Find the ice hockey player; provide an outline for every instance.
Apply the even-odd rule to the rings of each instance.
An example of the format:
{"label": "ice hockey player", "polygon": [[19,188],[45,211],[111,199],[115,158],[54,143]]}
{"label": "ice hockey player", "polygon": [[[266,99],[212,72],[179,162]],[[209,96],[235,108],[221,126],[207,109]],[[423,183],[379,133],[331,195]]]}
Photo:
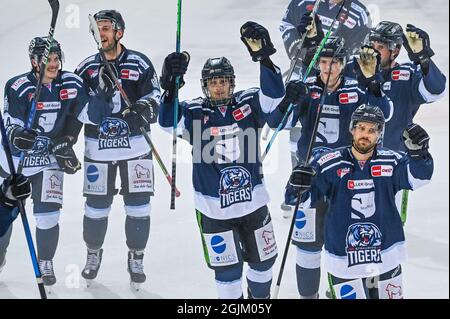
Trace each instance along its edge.
{"label": "ice hockey player", "polygon": [[[264,184],[259,147],[259,131],[264,125],[269,115],[283,98],[285,90],[280,69],[274,65],[269,57],[276,52],[273,46],[268,31],[262,26],[254,22],[247,22],[241,28],[241,38],[247,47],[254,62],[260,62],[260,87],[235,92],[235,73],[230,61],[224,57],[208,59],[203,67],[201,80],[204,97],[180,103],[178,127],[184,128],[183,137],[189,141],[193,148],[193,176],[195,207],[207,264],[214,272],[219,299],[234,299],[243,298],[242,281],[243,265],[246,261],[250,267],[247,273],[248,297],[258,299],[269,298],[272,279],[272,270],[277,254],[277,249],[271,217],[267,207],[269,197]],[[172,53],[166,57],[161,80],[162,87],[165,91],[162,101],[159,122],[163,128],[169,129],[174,126],[173,103],[174,97],[175,77],[185,75],[189,63],[188,53]]]}
{"label": "ice hockey player", "polygon": [[[299,120],[302,126],[301,137],[298,143],[297,154],[300,163],[308,162],[306,155],[317,114],[317,110],[323,94],[327,94],[323,103],[316,139],[313,145],[313,152],[345,146],[351,142],[351,135],[348,129],[352,113],[362,104],[380,105],[386,119],[391,117],[391,102],[381,89],[381,83],[377,82],[376,73],[379,62],[376,55],[366,55],[361,57],[358,67],[364,70],[364,74],[359,80],[343,76],[347,54],[343,39],[336,37],[330,37],[326,43],[320,55],[318,65],[320,73],[317,77],[309,77],[305,84],[297,81],[288,83],[286,96],[295,91],[305,92],[290,118],[287,127],[295,126]],[[316,212],[306,216],[306,221],[311,230],[315,230],[317,235],[313,238],[294,236],[294,244],[298,246],[296,263],[298,286],[300,297],[307,299],[317,298],[320,279],[320,268],[321,252],[323,244],[323,232],[325,213],[327,209],[327,203],[323,201],[316,201]],[[270,121],[283,117],[289,105],[282,101],[277,109],[272,115]],[[285,196],[285,203],[295,206],[295,200]],[[324,88],[327,81],[329,82],[328,89],[325,93]]]}
{"label": "ice hockey player", "polygon": [[[17,175],[13,176],[11,175],[4,180],[0,190],[0,274],[6,262],[6,249],[9,244],[10,235],[12,231],[12,224],[19,214],[19,210],[17,204],[17,200],[24,200],[31,195],[31,188],[30,183],[24,175]],[[8,240],[1,240],[7,233],[6,238]]]}
{"label": "ice hockey player", "polygon": [[144,127],[146,132],[150,135],[150,124],[157,122],[158,103],[160,94],[158,77],[150,60],[142,53],[128,49],[121,43],[125,30],[125,23],[121,14],[114,10],[102,10],[94,15],[100,34],[104,53],[115,74],[109,74],[100,54],[90,56],[78,66],[76,72],[93,91],[99,85],[106,84],[106,87],[115,87],[114,76],[118,79],[132,104],[129,108],[117,89],[113,95],[104,98],[112,107],[110,114],[97,114],[100,121],[85,121],[84,195],[86,198],[83,231],[84,240],[87,246],[87,259],[82,274],[89,284],[97,276],[101,263],[103,251],[103,245],[108,225],[108,218],[114,197],[118,192],[115,186],[116,175],[119,170],[121,182],[120,193],[123,197],[126,219],[125,224],[126,242],[129,250],[127,262],[131,285],[136,289],[146,281],[143,261],[150,230],[150,216],[151,208],[150,199],[154,191],[154,180],[152,156],[150,148],[139,128]]}
{"label": "ice hockey player", "polygon": [[311,189],[303,195],[304,208],[314,207],[315,202],[326,197],[329,207],[326,220],[324,264],[329,274],[328,276],[333,296],[339,299],[398,299],[404,297],[401,263],[406,259],[405,237],[401,220],[395,201],[395,194],[404,189],[415,190],[429,182],[433,172],[433,160],[428,151],[429,137],[425,130],[418,125],[412,123],[404,130],[402,135],[407,152],[401,153],[377,146],[384,130],[384,115],[378,107],[362,105],[353,113],[350,128],[353,138],[352,145],[323,153],[309,165],[302,165],[293,170],[289,183],[295,191]]}
{"label": "ice hockey player", "polygon": [[[33,213],[36,219],[36,241],[38,257],[44,285],[49,288],[57,282],[53,267],[53,259],[56,252],[59,239],[59,219],[63,201],[63,189],[64,173],[73,174],[81,168],[80,164],[73,149],[82,126],[76,119],[76,115],[82,107],[92,102],[98,105],[97,101],[98,95],[90,96],[84,87],[83,82],[77,75],[62,70],[63,54],[60,44],[54,39],[50,47],[48,63],[45,68],[40,99],[35,105],[36,112],[33,123],[29,129],[25,128],[33,105],[33,99],[40,72],[40,64],[46,49],[47,37],[36,37],[29,44],[29,55],[32,68],[30,72],[15,77],[8,81],[5,87],[5,103],[4,114],[5,124],[12,148],[14,162],[19,162],[20,153],[24,151],[26,155],[23,162],[23,174],[29,177],[32,187]],[[2,167],[4,176],[8,166],[3,151],[1,154]],[[9,241],[10,232],[0,240],[5,243]],[[8,245],[2,244],[3,250]]]}

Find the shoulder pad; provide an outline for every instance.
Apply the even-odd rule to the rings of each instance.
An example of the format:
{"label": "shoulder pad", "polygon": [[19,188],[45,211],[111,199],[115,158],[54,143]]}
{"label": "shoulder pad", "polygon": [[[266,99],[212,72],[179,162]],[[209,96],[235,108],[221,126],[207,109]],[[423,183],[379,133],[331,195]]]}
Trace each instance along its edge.
{"label": "shoulder pad", "polygon": [[12,79],[13,82],[10,87],[14,90],[17,91],[18,91],[20,87],[21,87],[25,84],[28,83],[32,84],[31,83],[26,75],[25,75],[15,79]]}
{"label": "shoulder pad", "polygon": [[358,83],[358,80],[350,78],[345,78],[345,82],[344,85],[347,86],[354,86],[356,85],[357,87]]}
{"label": "shoulder pad", "polygon": [[258,88],[251,88],[249,89],[235,93],[235,98],[237,103],[242,102],[240,101],[247,99],[245,98],[251,97],[261,89]]}
{"label": "shoulder pad", "polygon": [[317,79],[317,76],[310,76],[312,77],[308,77],[305,82],[305,83],[310,84],[316,83]]}
{"label": "shoulder pad", "polygon": [[78,72],[86,66],[87,64],[92,62],[96,60],[97,54],[96,54],[94,55],[93,55],[87,58],[79,64],[76,70]]}
{"label": "shoulder pad", "polygon": [[81,83],[83,83],[83,82],[82,78],[77,75],[73,73],[64,71],[61,77],[61,79],[66,80],[73,80],[77,81]]}
{"label": "shoulder pad", "polygon": [[134,60],[138,62],[138,64],[146,70],[150,68],[150,62],[148,58],[142,54],[138,52],[129,50],[129,54],[127,56],[127,61],[132,60]]}
{"label": "shoulder pad", "polygon": [[189,109],[194,108],[198,108],[199,106],[203,107],[204,101],[205,101],[204,98],[200,97],[194,99],[185,101],[186,105],[187,108]]}
{"label": "shoulder pad", "polygon": [[334,151],[332,152],[328,152],[322,155],[317,161],[318,165],[323,166],[324,166],[324,164],[328,163],[334,160],[338,159],[342,157],[341,151]]}
{"label": "shoulder pad", "polygon": [[402,158],[403,156],[397,152],[393,151],[394,150],[384,149],[382,148],[377,150],[377,154],[378,156],[395,157],[398,159]]}

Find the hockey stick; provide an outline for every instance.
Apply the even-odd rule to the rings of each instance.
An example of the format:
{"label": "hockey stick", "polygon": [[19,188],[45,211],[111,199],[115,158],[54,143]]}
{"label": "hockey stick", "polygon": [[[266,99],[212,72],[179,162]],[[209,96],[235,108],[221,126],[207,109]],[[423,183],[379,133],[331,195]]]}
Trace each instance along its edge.
{"label": "hockey stick", "polygon": [[[50,27],[47,39],[46,46],[43,56],[42,60],[39,67],[39,78],[36,87],[36,92],[35,92],[30,111],[26,128],[29,129],[33,128],[34,124],[35,117],[36,111],[36,107],[39,100],[42,88],[42,84],[44,77],[45,73],[45,69],[47,64],[50,53],[51,46],[53,41],[54,33],[58,16],[60,5],[58,0],[48,0],[52,11],[52,15]],[[21,152],[21,154],[17,171],[19,174],[22,172],[25,158],[26,155],[25,152]]]}
{"label": "hockey stick", "polygon": [[[306,31],[302,36],[300,42],[297,47],[296,53],[294,57],[295,58],[291,60],[291,65],[286,78],[285,84],[290,81],[293,73],[297,65],[300,58],[301,52],[303,48],[304,43],[306,39],[308,31]],[[314,22],[315,16],[319,8],[321,0],[316,0],[311,15],[314,24]]]}
{"label": "hockey stick", "polygon": [[[330,63],[328,75],[326,83],[322,92],[322,96],[317,109],[317,114],[315,120],[311,138],[308,147],[306,155],[304,160],[304,164],[307,165],[312,152],[313,146],[315,142],[321,115],[323,107],[327,93],[330,79],[332,66],[336,55],[343,47],[339,47],[334,53]],[[278,298],[279,291],[286,261],[289,249],[293,231],[297,215],[298,210],[301,202],[301,198],[302,192],[299,190],[297,194],[297,199],[291,223],[286,243],[278,277],[274,292],[274,299]],[[339,12],[337,16],[339,16],[341,11],[347,0],[344,0]]]}
{"label": "hockey stick", "polygon": [[[98,27],[97,27],[95,18],[91,15],[88,15],[89,19],[92,33],[95,41],[97,44],[97,48],[103,61],[104,61],[108,72],[112,78],[126,104],[128,109],[130,108],[132,104],[117,77],[115,73],[112,69],[109,63],[103,50],[101,42],[101,38]],[[150,148],[158,164],[170,185],[172,185],[172,178],[169,174],[167,169],[162,160],[153,143],[147,133],[144,127],[140,128],[141,133],[144,137]],[[176,189],[176,197],[181,196],[180,190]]]}
{"label": "hockey stick", "polygon": [[[177,151],[177,142],[178,120],[179,96],[180,80],[180,76],[177,76],[175,84],[174,103],[174,119],[172,139],[172,145],[173,143],[172,152],[172,177],[171,194],[171,198],[170,209],[173,210],[175,209],[175,201],[176,179]],[[181,52],[181,24],[182,4],[182,0],[178,0],[177,17],[177,23],[176,46],[176,52],[179,53]]]}
{"label": "hockey stick", "polygon": [[401,209],[400,216],[401,214],[401,219],[403,226],[405,225],[407,217],[408,203],[409,194],[409,190],[403,190],[402,194]]}
{"label": "hockey stick", "polygon": [[[47,299],[46,292],[43,283],[41,271],[40,271],[36,254],[36,252],[31,233],[25,209],[24,201],[20,200],[18,202],[18,206],[25,234],[32,263],[34,270],[37,283],[41,299]],[[15,167],[13,162],[11,149],[8,140],[2,114],[0,113],[0,127],[4,152],[8,162],[9,170],[11,175],[15,175]]]}
{"label": "hockey stick", "polygon": [[[265,150],[262,156],[262,162],[263,162],[274,143],[277,136],[286,124],[287,121],[293,110],[294,110],[295,104],[291,103],[281,122],[267,145]],[[330,36],[333,28],[330,28],[321,43],[312,60],[309,65],[307,70],[301,82],[305,82],[319,57],[320,54],[326,42]],[[344,0],[340,8],[331,25],[333,26],[339,17],[346,2],[346,0]]]}
{"label": "hockey stick", "polygon": [[[291,61],[291,64],[289,70],[284,73],[283,74],[283,78],[285,78],[285,85],[290,81],[293,73],[297,65],[300,58],[301,52],[308,32],[305,32],[302,36],[299,43],[298,42],[296,53],[294,57]],[[263,130],[262,135],[262,140],[265,141],[267,140],[269,133],[271,129],[268,125],[266,125]],[[321,0],[316,0],[311,15],[314,21],[314,19],[316,14],[319,8]]]}

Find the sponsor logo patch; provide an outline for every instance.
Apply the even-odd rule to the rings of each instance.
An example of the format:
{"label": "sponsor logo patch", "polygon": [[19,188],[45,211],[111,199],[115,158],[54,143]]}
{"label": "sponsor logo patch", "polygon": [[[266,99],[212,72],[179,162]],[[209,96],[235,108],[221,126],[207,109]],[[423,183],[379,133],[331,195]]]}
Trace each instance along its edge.
{"label": "sponsor logo patch", "polygon": [[359,98],[358,99],[358,94],[355,92],[351,92],[349,93],[341,93],[339,96],[339,100],[341,104],[344,104],[357,103]]}
{"label": "sponsor logo patch", "polygon": [[127,69],[123,69],[122,71],[121,69],[121,78],[127,80],[137,81],[139,78],[139,72],[137,71]]}
{"label": "sponsor logo patch", "polygon": [[60,91],[60,99],[62,100],[75,99],[77,97],[78,91],[77,89],[64,89]]}
{"label": "sponsor logo patch", "polygon": [[395,70],[393,71],[392,72],[392,80],[397,81],[408,81],[410,78],[411,74],[409,71],[403,70]]}
{"label": "sponsor logo patch", "polygon": [[347,183],[347,185],[348,189],[353,190],[371,189],[374,187],[374,183],[373,180],[369,179],[371,180],[349,180]]}
{"label": "sponsor logo patch", "polygon": [[340,157],[341,155],[339,151],[336,152],[330,153],[329,153],[323,156],[318,160],[318,164],[322,166],[324,164],[333,159]]}
{"label": "sponsor logo patch", "polygon": [[377,166],[372,166],[371,171],[372,176],[375,177],[380,177],[387,176],[389,177],[393,175],[393,167],[390,165],[375,165]]}
{"label": "sponsor logo patch", "polygon": [[236,121],[240,121],[242,120],[251,114],[252,112],[250,105],[245,105],[239,108],[234,111],[233,112],[233,116]]}

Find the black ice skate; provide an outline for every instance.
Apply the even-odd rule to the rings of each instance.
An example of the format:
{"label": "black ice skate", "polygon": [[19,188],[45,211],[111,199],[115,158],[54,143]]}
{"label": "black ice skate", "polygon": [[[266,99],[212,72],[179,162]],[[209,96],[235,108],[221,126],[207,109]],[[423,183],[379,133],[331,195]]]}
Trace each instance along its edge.
{"label": "black ice skate", "polygon": [[130,283],[131,287],[137,291],[140,289],[140,285],[146,281],[146,276],[143,270],[143,265],[144,251],[138,251],[130,250],[128,253],[128,271],[130,275]]}
{"label": "black ice skate", "polygon": [[86,281],[87,287],[89,288],[91,286],[92,282],[97,276],[99,269],[101,265],[103,249],[94,250],[88,249],[87,252],[87,259],[85,267],[82,272],[82,276]]}
{"label": "black ice skate", "polygon": [[51,287],[55,285],[56,283],[56,277],[54,271],[53,265],[53,261],[51,260],[43,260],[39,259],[39,266],[41,273],[43,283],[48,293],[51,294]]}

